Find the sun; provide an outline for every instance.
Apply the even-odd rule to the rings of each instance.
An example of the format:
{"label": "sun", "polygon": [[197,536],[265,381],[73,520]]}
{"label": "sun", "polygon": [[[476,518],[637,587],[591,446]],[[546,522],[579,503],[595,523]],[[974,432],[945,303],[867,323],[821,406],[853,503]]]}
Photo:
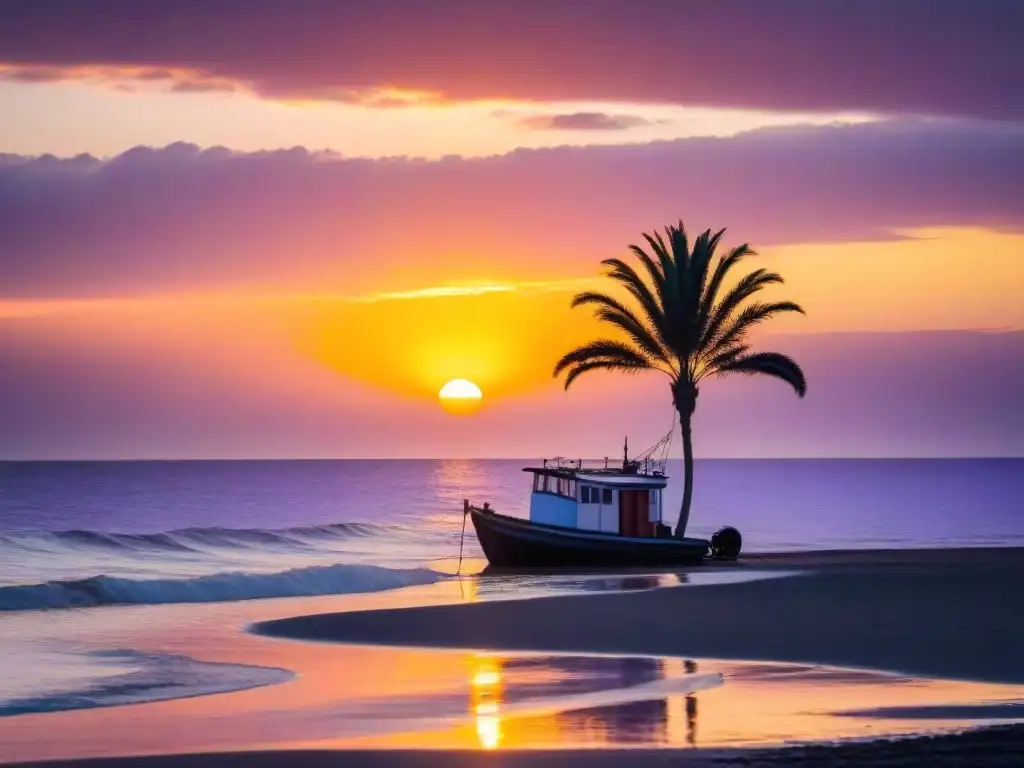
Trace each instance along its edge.
{"label": "sun", "polygon": [[450,413],[458,415],[468,415],[476,412],[482,404],[482,392],[476,384],[466,379],[458,378],[449,381],[440,389],[438,396],[442,407]]}

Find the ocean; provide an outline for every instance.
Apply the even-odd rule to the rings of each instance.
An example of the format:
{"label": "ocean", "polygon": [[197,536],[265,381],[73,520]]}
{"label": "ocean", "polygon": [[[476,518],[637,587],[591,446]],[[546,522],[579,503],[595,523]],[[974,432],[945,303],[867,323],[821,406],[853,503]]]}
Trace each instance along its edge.
{"label": "ocean", "polygon": [[[532,460],[320,460],[312,461],[0,462],[0,611],[134,604],[192,603],[366,592],[434,582],[452,572],[459,554],[464,497],[508,514],[526,515],[530,478],[520,470]],[[706,537],[725,524],[742,531],[745,552],[897,547],[1024,546],[1024,459],[971,460],[698,460],[690,535]],[[678,508],[681,495],[682,462],[671,461],[665,518]],[[465,535],[465,557],[482,557],[470,526]]]}

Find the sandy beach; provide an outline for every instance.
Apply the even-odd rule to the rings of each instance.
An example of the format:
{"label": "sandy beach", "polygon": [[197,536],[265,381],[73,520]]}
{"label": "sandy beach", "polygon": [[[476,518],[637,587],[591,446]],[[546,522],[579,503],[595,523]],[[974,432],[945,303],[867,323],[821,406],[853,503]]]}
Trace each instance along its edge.
{"label": "sandy beach", "polygon": [[299,639],[376,644],[461,647],[515,650],[608,652],[811,663],[882,670],[923,676],[998,682],[1024,682],[1024,664],[1018,650],[1024,646],[1024,614],[1015,609],[1024,591],[1024,550],[1007,548],[943,550],[842,552],[750,556],[734,567],[789,572],[787,577],[689,589],[667,589],[587,596],[295,617],[259,625],[258,632]]}

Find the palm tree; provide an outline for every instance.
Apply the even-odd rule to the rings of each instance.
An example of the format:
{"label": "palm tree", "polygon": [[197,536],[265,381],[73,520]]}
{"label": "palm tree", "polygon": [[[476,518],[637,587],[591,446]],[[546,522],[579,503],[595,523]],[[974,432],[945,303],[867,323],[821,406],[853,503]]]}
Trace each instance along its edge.
{"label": "palm tree", "polygon": [[629,340],[599,339],[581,346],[562,357],[553,370],[556,377],[565,372],[565,389],[586,372],[608,369],[626,373],[661,372],[670,378],[673,402],[681,424],[685,472],[683,501],[674,536],[684,538],[690,512],[693,484],[692,417],[696,407],[700,384],[709,377],[735,373],[772,376],[789,384],[801,398],[806,392],[806,379],[799,365],[786,355],[774,352],[751,352],[747,334],[760,323],[780,313],[803,312],[800,306],[790,301],[768,302],[753,300],[754,295],[768,285],[784,283],[780,275],[760,268],[748,273],[725,290],[726,277],[745,258],[755,254],[746,243],[715,259],[715,252],[725,231],[704,231],[690,246],[682,223],[665,229],[665,238],[659,233],[643,234],[651,253],[636,245],[629,247],[640,263],[646,278],[625,261],[615,258],[604,260],[608,273],[630,297],[624,302],[602,292],[584,292],[574,296],[572,307],[593,305],[596,317],[622,334]]}

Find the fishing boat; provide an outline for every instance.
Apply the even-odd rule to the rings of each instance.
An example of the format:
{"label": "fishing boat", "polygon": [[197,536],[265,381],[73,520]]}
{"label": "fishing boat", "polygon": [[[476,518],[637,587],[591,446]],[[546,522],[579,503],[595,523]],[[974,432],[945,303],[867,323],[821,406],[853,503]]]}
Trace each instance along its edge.
{"label": "fishing boat", "polygon": [[666,460],[652,460],[649,451],[630,461],[626,444],[621,465],[586,466],[582,460],[569,461],[562,458],[544,460],[542,465],[523,468],[533,477],[528,519],[501,514],[486,504],[478,507],[465,500],[463,514],[470,517],[484,553],[492,567],[634,567],[690,564],[702,561],[710,553],[711,541],[694,538],[673,538],[671,528],[663,523],[663,498],[668,479],[665,473]]}

